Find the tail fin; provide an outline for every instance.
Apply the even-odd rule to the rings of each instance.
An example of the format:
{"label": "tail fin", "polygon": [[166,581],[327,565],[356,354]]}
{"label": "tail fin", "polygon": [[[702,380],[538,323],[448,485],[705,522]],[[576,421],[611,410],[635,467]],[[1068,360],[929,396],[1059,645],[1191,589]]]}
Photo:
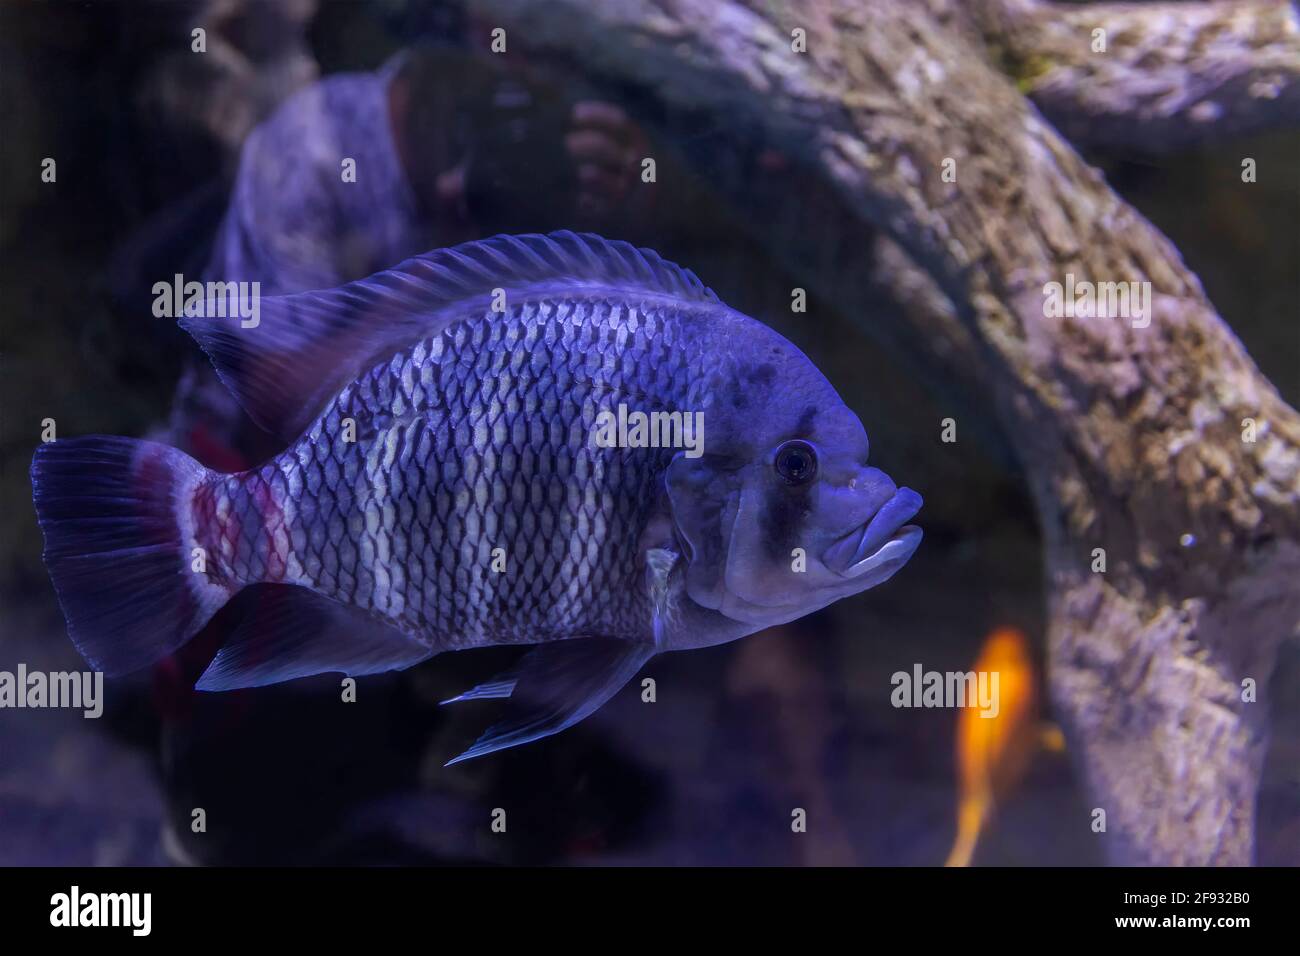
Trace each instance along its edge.
{"label": "tail fin", "polygon": [[140,669],[175,651],[207,623],[234,592],[191,570],[193,535],[189,506],[196,486],[212,473],[184,453],[157,443],[116,437],[92,436],[53,441],[38,447],[31,466],[33,499],[45,542],[44,559],[64,613],[71,639],[92,667],[113,675]]}

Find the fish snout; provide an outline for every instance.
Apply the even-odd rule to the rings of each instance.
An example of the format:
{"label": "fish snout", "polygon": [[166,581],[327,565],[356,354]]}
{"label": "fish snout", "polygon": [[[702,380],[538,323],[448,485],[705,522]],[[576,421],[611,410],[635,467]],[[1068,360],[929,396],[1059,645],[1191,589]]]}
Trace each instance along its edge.
{"label": "fish snout", "polygon": [[910,488],[896,488],[890,479],[876,469],[866,469],[876,474],[869,477],[868,492],[874,500],[875,507],[863,522],[837,541],[824,553],[822,559],[826,567],[846,577],[854,578],[885,565],[900,565],[908,559],[920,543],[922,533],[920,528],[906,523],[919,512],[923,503],[921,496]]}
{"label": "fish snout", "polygon": [[875,467],[860,466],[849,485],[854,491],[856,499],[854,511],[864,520],[868,520],[882,509],[898,492],[898,488],[888,474]]}

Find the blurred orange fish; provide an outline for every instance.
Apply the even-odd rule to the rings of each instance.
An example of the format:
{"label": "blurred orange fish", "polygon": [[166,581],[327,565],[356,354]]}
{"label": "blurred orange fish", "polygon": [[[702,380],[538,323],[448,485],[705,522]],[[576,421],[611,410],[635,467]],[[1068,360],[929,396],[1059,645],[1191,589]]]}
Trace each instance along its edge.
{"label": "blurred orange fish", "polygon": [[1007,794],[1021,779],[1035,750],[1041,745],[1054,750],[1064,749],[1059,728],[1039,726],[1037,677],[1025,634],[1013,628],[998,628],[988,637],[975,665],[976,672],[998,672],[1000,705],[995,717],[983,717],[979,708],[965,707],[959,710],[957,737],[957,764],[960,799],[956,840],[944,866],[969,866],[980,834],[989,819],[997,800]]}

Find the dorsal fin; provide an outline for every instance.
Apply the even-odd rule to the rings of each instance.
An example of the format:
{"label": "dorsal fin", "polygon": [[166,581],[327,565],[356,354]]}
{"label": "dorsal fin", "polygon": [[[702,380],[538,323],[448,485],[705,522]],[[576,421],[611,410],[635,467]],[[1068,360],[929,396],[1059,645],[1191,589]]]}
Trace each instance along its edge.
{"label": "dorsal fin", "polygon": [[301,434],[332,396],[359,375],[400,350],[458,320],[484,311],[495,289],[505,289],[507,302],[548,291],[609,289],[668,296],[695,302],[717,303],[717,297],[693,273],[661,258],[657,253],[594,235],[564,231],[543,235],[499,236],[432,252],[409,259],[394,268],[336,288],[263,298],[258,304],[257,324],[246,327],[223,300],[208,300],[201,316],[184,316],[180,322],[208,355],[222,380],[258,424],[290,441]]}

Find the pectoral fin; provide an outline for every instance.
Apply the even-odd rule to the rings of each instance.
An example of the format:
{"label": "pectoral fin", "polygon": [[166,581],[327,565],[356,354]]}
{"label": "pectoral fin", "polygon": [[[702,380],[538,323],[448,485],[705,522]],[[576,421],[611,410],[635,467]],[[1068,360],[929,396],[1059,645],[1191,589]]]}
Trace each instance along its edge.
{"label": "pectoral fin", "polygon": [[661,648],[664,643],[664,634],[670,609],[672,588],[671,577],[680,560],[680,555],[674,550],[663,548],[652,548],[645,553],[647,593],[650,595],[653,615],[652,624],[655,646]]}
{"label": "pectoral fin", "polygon": [[613,696],[655,652],[653,645],[603,638],[575,638],[544,644],[529,652],[513,667],[492,680],[443,703],[492,698],[509,698],[507,717],[491,726],[470,749],[448,762],[447,766],[554,734],[586,718]]}

